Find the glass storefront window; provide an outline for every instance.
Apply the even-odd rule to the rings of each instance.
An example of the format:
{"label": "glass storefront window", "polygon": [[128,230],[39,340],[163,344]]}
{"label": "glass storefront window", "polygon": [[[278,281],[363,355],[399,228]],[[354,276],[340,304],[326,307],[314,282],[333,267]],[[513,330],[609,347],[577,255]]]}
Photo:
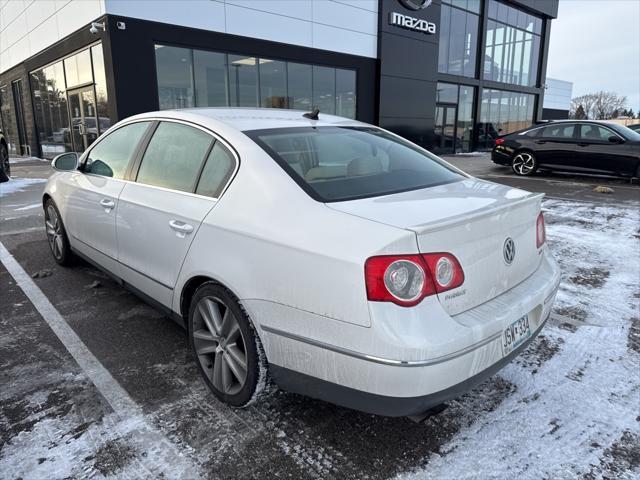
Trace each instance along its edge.
{"label": "glass storefront window", "polygon": [[229,103],[228,96],[227,55],[222,53],[195,50],[193,55],[194,61],[195,91],[195,104],[198,107],[211,106],[227,106]]}
{"label": "glass storefront window", "polygon": [[93,82],[91,59],[89,48],[72,56],[65,59],[64,64],[66,78],[67,88]]}
{"label": "glass storefront window", "polygon": [[258,67],[257,58],[238,55],[228,55],[228,59],[230,91],[230,106],[247,107],[258,107]]}
{"label": "glass storefront window", "polygon": [[194,106],[193,66],[192,63],[192,51],[189,49],[156,45],[155,50],[160,109],[186,108]]}
{"label": "glass storefront window", "polygon": [[439,82],[437,85],[436,102],[434,151],[441,153],[468,152],[473,148],[473,135],[474,119],[473,112],[475,87],[464,85],[451,84]]}
{"label": "glass storefront window", "polygon": [[282,61],[260,59],[259,67],[260,75],[260,90],[261,106],[267,108],[288,108],[286,91],[287,87],[286,63]]}
{"label": "glass storefront window", "polygon": [[[466,9],[455,8],[444,3],[441,7],[440,38],[439,43],[438,72],[471,77],[475,77],[476,73],[479,15],[465,10],[470,7],[466,0],[463,1],[453,1],[452,4]],[[474,9],[479,5],[469,1]]]}
{"label": "glass storefront window", "polygon": [[494,0],[490,0],[489,6],[483,75],[485,79],[506,83],[528,86],[536,86],[540,51],[541,19],[522,11]]}
{"label": "glass storefront window", "polygon": [[321,112],[355,118],[357,95],[355,70],[311,65],[272,59],[156,45],[156,58],[160,109],[181,108],[193,106],[230,106],[280,108],[289,108],[309,111],[314,106],[318,106]]}
{"label": "glass storefront window", "polygon": [[318,107],[322,113],[335,114],[335,69],[327,67],[313,66],[313,105]]}
{"label": "glass storefront window", "polygon": [[356,98],[356,76],[354,70],[336,69],[336,115],[337,115],[349,118],[355,118]]}
{"label": "glass storefront window", "polygon": [[59,154],[73,150],[71,134],[69,127],[69,113],[67,100],[63,64],[62,62],[58,62],[31,74],[32,92],[32,99],[39,142],[43,158],[52,158]]}
{"label": "glass storefront window", "polygon": [[44,158],[52,158],[57,155],[69,151],[82,152],[101,134],[110,127],[111,121],[108,111],[108,95],[102,44],[96,44],[84,50],[43,68],[30,73],[32,99],[35,121],[41,153]]}
{"label": "glass storefront window", "polygon": [[535,99],[535,95],[491,89],[483,89],[480,110],[480,121],[478,127],[478,148],[493,148],[494,140],[500,135],[504,135],[530,126],[533,122],[533,116]]}
{"label": "glass storefront window", "polygon": [[15,108],[13,108],[12,95],[11,89],[9,85],[2,85],[0,88],[0,115],[2,119],[2,126],[5,137],[7,141],[9,154],[12,155],[17,155],[20,151],[19,142],[17,132],[17,123],[15,113]]}
{"label": "glass storefront window", "polygon": [[312,106],[312,65],[289,62],[287,64],[288,86],[289,108],[311,111]]}
{"label": "glass storefront window", "polygon": [[108,103],[106,79],[102,46],[103,45],[99,44],[91,47],[91,52],[93,67],[96,98],[96,105],[98,120],[99,135],[103,133],[110,127],[111,123],[108,112]]}

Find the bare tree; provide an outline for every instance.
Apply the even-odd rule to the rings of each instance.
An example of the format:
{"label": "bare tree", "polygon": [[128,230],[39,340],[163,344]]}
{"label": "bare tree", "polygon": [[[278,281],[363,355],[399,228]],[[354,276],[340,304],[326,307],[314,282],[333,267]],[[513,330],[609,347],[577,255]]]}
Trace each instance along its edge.
{"label": "bare tree", "polygon": [[[571,117],[576,119],[576,115],[586,115],[586,118],[602,120],[611,118],[617,115],[622,109],[626,108],[627,102],[627,97],[618,95],[613,92],[600,91],[594,93],[586,94],[572,99],[571,106]],[[581,106],[581,111],[577,108]]]}

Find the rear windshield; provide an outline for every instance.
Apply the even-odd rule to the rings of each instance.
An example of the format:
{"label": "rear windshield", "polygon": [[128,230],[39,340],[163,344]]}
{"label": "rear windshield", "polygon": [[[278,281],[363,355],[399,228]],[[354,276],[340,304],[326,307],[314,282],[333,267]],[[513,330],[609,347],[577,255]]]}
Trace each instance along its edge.
{"label": "rear windshield", "polygon": [[362,127],[298,127],[298,128],[259,130],[244,132],[266,151],[314,199],[325,202],[342,201],[384,195],[434,186],[461,180],[465,177],[438,158],[401,139],[376,128]]}

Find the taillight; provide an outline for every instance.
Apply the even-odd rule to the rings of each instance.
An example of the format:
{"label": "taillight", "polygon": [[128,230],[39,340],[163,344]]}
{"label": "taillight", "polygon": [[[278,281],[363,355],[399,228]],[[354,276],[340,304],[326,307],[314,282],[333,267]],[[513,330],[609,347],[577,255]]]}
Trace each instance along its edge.
{"label": "taillight", "polygon": [[505,140],[504,138],[496,138],[495,141],[495,146],[498,146],[503,144]]}
{"label": "taillight", "polygon": [[538,249],[545,243],[546,239],[546,231],[545,226],[544,217],[542,212],[540,212],[537,218],[536,225],[536,245]]}
{"label": "taillight", "polygon": [[407,307],[415,305],[428,296],[458,287],[464,282],[464,275],[460,264],[453,255],[446,253],[435,253],[420,255],[394,255],[370,257],[365,263],[365,278],[367,293],[367,298],[371,301],[389,301]]}

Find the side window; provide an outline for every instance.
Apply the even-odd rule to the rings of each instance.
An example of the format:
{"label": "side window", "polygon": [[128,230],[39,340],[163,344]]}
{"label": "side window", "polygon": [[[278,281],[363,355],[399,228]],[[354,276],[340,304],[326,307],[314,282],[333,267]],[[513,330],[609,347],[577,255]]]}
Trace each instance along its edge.
{"label": "side window", "polygon": [[122,127],[111,133],[94,146],[89,153],[86,160],[83,171],[89,173],[119,179],[124,178],[127,167],[139,143],[149,126],[150,122],[137,122]]}
{"label": "side window", "polygon": [[560,124],[558,125],[552,125],[544,128],[541,134],[542,137],[556,139],[569,140],[573,138],[575,124],[565,125]]}
{"label": "side window", "polygon": [[227,148],[223,146],[220,142],[216,142],[208,157],[200,178],[196,191],[197,194],[218,198],[233,172],[235,166],[235,162],[234,158]]}
{"label": "side window", "polygon": [[612,131],[606,128],[593,124],[584,124],[580,126],[580,135],[582,139],[596,141],[602,141],[607,142],[610,137],[615,135]]}
{"label": "side window", "polygon": [[213,140],[212,136],[198,129],[183,124],[170,122],[161,122],[154,133],[145,151],[137,177],[137,182],[187,192],[193,192],[203,160]]}

